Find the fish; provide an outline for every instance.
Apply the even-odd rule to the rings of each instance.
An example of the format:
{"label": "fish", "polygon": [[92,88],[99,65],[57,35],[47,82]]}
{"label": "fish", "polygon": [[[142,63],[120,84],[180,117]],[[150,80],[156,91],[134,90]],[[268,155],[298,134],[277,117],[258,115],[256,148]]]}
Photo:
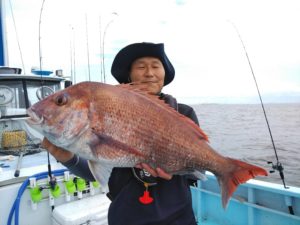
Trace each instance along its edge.
{"label": "fish", "polygon": [[155,168],[159,167],[169,174],[187,174],[197,171],[210,171],[215,175],[219,183],[222,197],[222,204],[225,209],[229,200],[239,184],[243,183],[257,176],[267,176],[266,170],[258,166],[222,155],[212,148],[204,131],[190,119],[179,113],[167,104],[157,96],[149,94],[142,85],[132,84],[113,85],[97,82],[81,82],[53,94],[32,105],[27,111],[29,116],[27,123],[42,134],[53,144],[88,160],[89,166],[94,177],[103,185],[107,184],[111,172],[114,167],[132,167],[141,163],[146,163]]}

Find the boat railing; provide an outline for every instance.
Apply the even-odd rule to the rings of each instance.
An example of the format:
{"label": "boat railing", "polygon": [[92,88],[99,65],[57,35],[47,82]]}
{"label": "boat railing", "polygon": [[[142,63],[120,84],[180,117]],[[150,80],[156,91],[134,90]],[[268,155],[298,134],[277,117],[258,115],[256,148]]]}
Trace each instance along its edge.
{"label": "boat railing", "polygon": [[286,224],[291,225],[300,225],[300,188],[294,187],[290,187],[286,189],[280,184],[276,184],[258,180],[251,180],[246,183],[239,186],[230,201],[226,209],[222,207],[220,191],[218,183],[215,176],[209,173],[207,174],[208,180],[206,181],[199,181],[197,187],[192,187],[193,205],[196,218],[199,224],[207,224],[211,225],[215,224],[230,225],[282,225]]}

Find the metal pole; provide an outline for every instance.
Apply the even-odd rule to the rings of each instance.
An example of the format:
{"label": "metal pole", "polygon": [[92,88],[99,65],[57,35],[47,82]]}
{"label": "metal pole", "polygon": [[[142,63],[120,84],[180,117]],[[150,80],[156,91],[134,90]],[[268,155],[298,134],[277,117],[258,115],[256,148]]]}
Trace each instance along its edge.
{"label": "metal pole", "polygon": [[7,51],[6,47],[5,30],[4,13],[4,4],[2,0],[0,0],[0,66],[3,66],[7,65]]}

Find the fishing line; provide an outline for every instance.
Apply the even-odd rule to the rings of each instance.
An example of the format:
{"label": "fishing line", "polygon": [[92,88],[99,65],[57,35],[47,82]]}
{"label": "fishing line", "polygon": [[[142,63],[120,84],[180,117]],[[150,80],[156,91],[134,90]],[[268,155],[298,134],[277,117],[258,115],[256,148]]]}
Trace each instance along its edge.
{"label": "fishing line", "polygon": [[231,23],[237,33],[238,36],[241,42],[247,59],[256,87],[259,97],[261,105],[264,115],[265,119],[268,129],[271,140],[275,155],[276,159],[276,163],[274,166],[273,162],[269,161],[266,163],[271,164],[272,164],[272,170],[269,172],[272,173],[276,171],[274,170],[278,170],[282,181],[284,186],[284,188],[288,188],[285,183],[284,175],[283,170],[284,170],[283,165],[279,162],[279,158],[277,153],[277,149],[276,149],[273,137],[269,123],[267,116],[262,98],[260,92],[258,85],[250,59],[247,52],[245,45],[239,32],[237,28],[234,23],[229,20],[227,21],[230,23]]}

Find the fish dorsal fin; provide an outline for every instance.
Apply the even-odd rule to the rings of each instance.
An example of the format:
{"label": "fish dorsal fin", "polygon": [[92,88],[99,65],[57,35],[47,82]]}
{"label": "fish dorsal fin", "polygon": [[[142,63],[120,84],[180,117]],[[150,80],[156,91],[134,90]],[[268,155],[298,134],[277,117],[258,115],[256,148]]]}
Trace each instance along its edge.
{"label": "fish dorsal fin", "polygon": [[147,85],[146,83],[138,82],[132,82],[130,83],[115,85],[116,87],[120,87],[125,89],[128,90],[136,92],[142,94],[146,96],[148,95],[151,96],[155,96],[153,97],[157,96],[152,94],[148,92],[147,91]]}
{"label": "fish dorsal fin", "polygon": [[148,92],[147,92],[146,88],[147,84],[139,82],[131,82],[133,83],[115,85],[118,87],[123,88],[127,90],[132,91],[154,102],[159,106],[164,108],[166,110],[173,114],[175,114],[183,120],[192,127],[196,134],[198,134],[199,138],[208,141],[208,137],[204,132],[194,121],[187,117],[181,114],[173,108],[157,95],[152,94]]}

